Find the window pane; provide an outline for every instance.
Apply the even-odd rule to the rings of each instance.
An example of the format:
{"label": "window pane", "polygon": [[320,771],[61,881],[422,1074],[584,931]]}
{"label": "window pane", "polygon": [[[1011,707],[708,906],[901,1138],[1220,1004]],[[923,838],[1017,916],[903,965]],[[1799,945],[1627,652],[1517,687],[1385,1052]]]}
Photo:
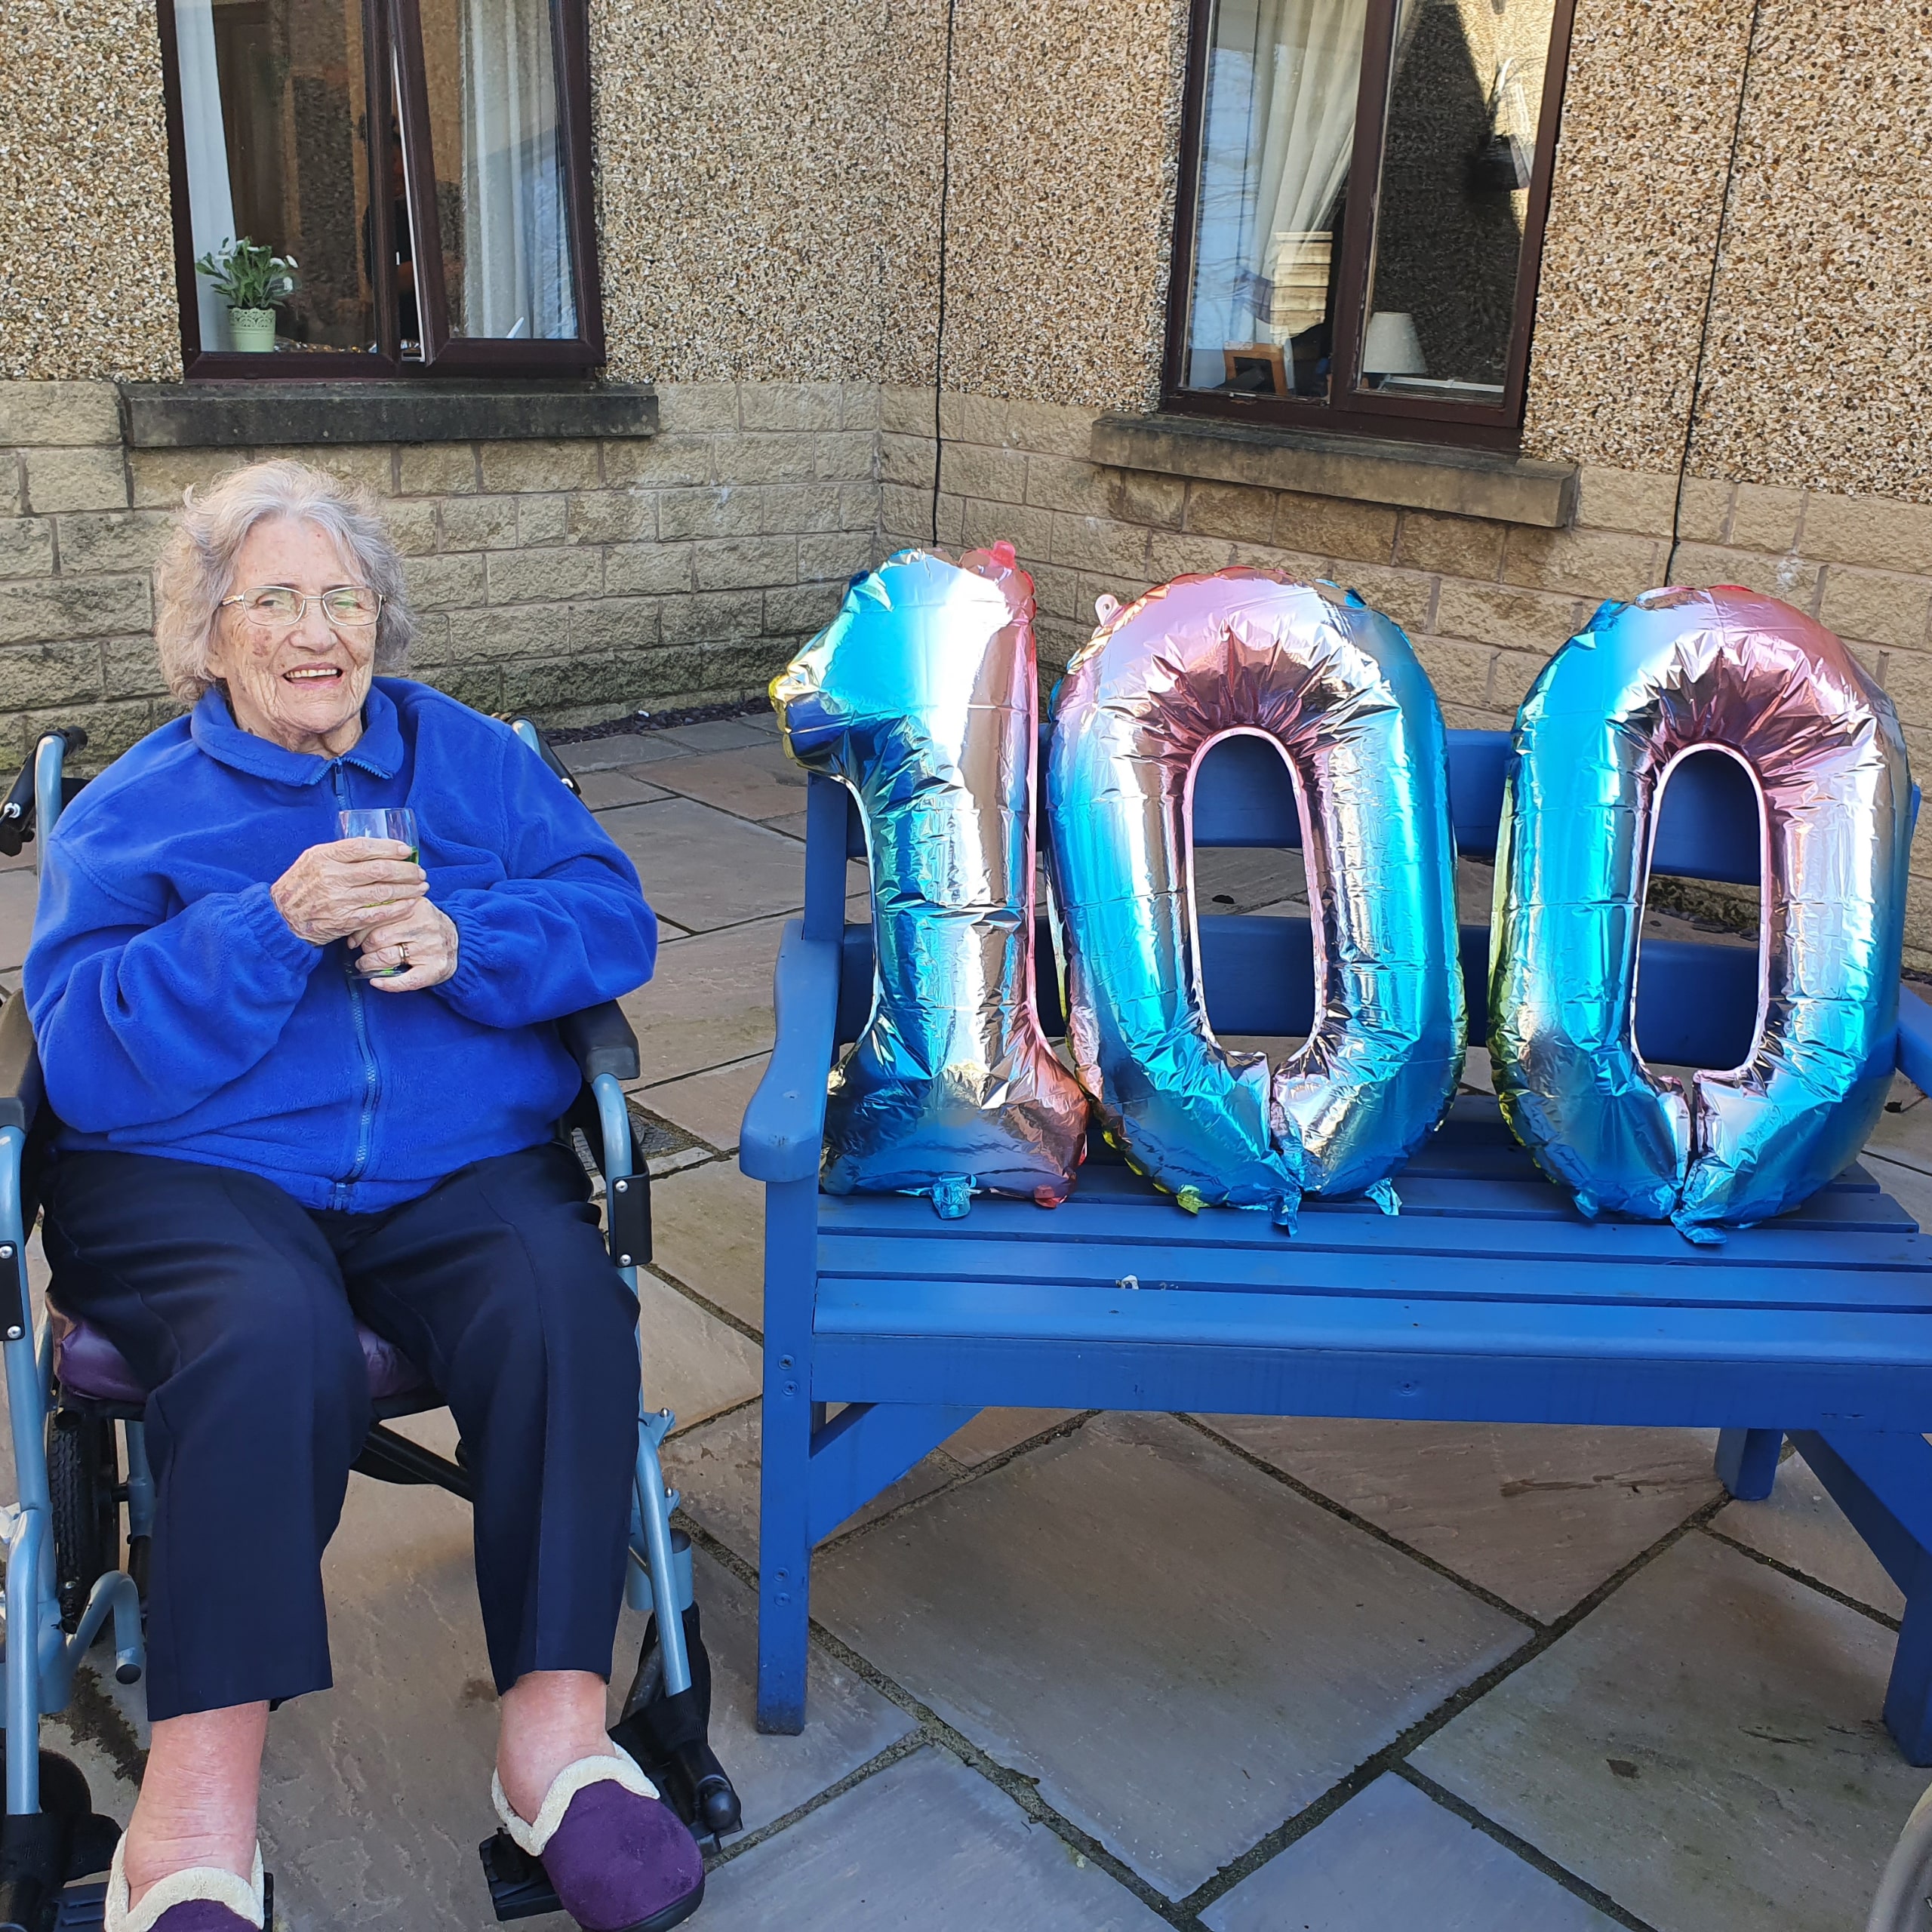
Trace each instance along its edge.
{"label": "window pane", "polygon": [[576,294],[569,252],[566,165],[561,142],[555,55],[549,0],[421,0],[424,66],[435,165],[434,202],[453,336],[485,338],[568,339],[578,336]]}
{"label": "window pane", "polygon": [[1217,0],[1211,28],[1184,386],[1260,394],[1327,395],[1334,316],[1334,271],[1340,260],[1342,211],[1355,128],[1367,0]]}
{"label": "window pane", "polygon": [[1553,11],[1553,0],[1403,0],[1396,31],[1377,219],[1373,277],[1362,364],[1364,384],[1389,392],[1493,404],[1503,399]]}
{"label": "window pane", "polygon": [[[368,245],[368,180],[363,30],[361,0],[177,0],[175,18],[193,249],[198,258],[235,238],[247,238],[298,263],[297,293],[277,305],[277,348],[365,351],[374,346],[374,313]],[[226,305],[198,276],[202,347],[220,351],[232,346]]]}

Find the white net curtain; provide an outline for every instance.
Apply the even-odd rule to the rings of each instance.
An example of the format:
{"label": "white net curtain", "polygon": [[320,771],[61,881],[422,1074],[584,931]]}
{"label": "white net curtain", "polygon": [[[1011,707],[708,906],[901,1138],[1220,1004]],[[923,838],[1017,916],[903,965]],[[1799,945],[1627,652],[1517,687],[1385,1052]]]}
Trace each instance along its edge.
{"label": "white net curtain", "polygon": [[1310,272],[1328,260],[1327,237],[1351,156],[1364,32],[1366,0],[1220,0],[1211,45],[1187,380],[1190,386],[1214,387],[1223,380],[1223,349],[1233,343],[1277,340],[1318,317],[1326,275]]}
{"label": "white net curtain", "polygon": [[458,0],[462,152],[460,333],[472,338],[568,339],[579,334],[559,142],[558,97],[549,0]]}

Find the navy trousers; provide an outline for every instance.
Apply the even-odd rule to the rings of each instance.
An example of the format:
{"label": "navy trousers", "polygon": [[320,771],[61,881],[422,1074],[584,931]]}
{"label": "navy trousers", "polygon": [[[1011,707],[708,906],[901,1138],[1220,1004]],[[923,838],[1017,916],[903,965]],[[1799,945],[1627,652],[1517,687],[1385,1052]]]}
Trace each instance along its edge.
{"label": "navy trousers", "polygon": [[148,1706],[151,1718],[297,1696],[331,1684],[320,1566],[371,1418],[366,1373],[352,1317],[393,1342],[428,1374],[453,1413],[475,1486],[475,1564],[491,1666],[500,1693],[531,1670],[609,1672],[623,1579],[639,1404],[635,1301],[605,1251],[581,1166],[565,1149],[546,1145],[463,1168],[417,1199],[377,1214],[310,1212],[270,1182],[235,1171],[130,1153],[60,1153],[45,1176],[45,1240],[57,1303],[104,1331],[149,1390],[146,1436],[158,1491],[149,1574]]}

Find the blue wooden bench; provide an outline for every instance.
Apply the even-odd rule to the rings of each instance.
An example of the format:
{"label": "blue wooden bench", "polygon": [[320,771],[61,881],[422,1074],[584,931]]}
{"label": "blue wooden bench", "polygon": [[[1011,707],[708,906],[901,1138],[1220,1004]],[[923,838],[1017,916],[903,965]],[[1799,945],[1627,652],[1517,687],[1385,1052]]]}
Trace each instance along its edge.
{"label": "blue wooden bench", "polygon": [[[1308,1201],[1293,1239],[1257,1214],[1214,1209],[1191,1217],[1122,1164],[1096,1136],[1072,1198],[1058,1210],[980,1198],[963,1220],[943,1223],[921,1198],[821,1195],[817,1186],[827,1072],[870,1008],[871,930],[845,921],[847,859],[866,851],[855,807],[835,783],[814,776],[809,787],[804,913],[786,931],[776,977],[777,1043],[743,1124],[741,1166],[767,1186],[758,1722],[768,1731],[801,1727],[813,1548],[986,1406],[1718,1428],[1719,1476],[1737,1497],[1767,1497],[1787,1433],[1884,1564],[1908,1601],[1884,1716],[1910,1762],[1932,1764],[1932,1241],[1856,1165],[1801,1210],[1712,1247],[1693,1247],[1667,1225],[1583,1220],[1512,1140],[1491,1098],[1467,1096],[1397,1177],[1403,1212],[1391,1219],[1364,1201]],[[1637,1031],[1651,1060],[1710,1067],[1738,1064],[1752,1038],[1756,994],[1755,949],[1649,940],[1644,948]],[[1200,920],[1203,979],[1211,1023],[1223,1034],[1300,1035],[1310,1026],[1315,992],[1307,920],[1230,915]],[[1756,882],[1760,844],[1755,792],[1732,760],[1706,755],[1681,766],[1661,811],[1655,869],[1694,878]],[[1300,833],[1286,769],[1265,743],[1234,739],[1211,752],[1196,782],[1192,832],[1197,845],[1293,846]],[[1503,734],[1451,733],[1452,807],[1463,853],[1493,856],[1508,740]],[[1897,1066],[1932,1091],[1932,1007],[1903,991]],[[1466,928],[1462,951],[1472,1042],[1486,1040],[1487,929]],[[1039,998],[1050,1033],[1061,1029],[1052,947],[1041,941]]]}

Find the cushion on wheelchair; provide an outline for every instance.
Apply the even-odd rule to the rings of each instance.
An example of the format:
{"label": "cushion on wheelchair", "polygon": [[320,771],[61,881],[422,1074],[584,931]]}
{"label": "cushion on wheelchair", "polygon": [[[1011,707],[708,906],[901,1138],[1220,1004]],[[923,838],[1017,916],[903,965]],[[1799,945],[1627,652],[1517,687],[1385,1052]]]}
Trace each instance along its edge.
{"label": "cushion on wheelchair", "polygon": [[[147,1392],[120,1352],[103,1333],[85,1320],[69,1315],[50,1305],[48,1312],[54,1333],[54,1372],[63,1392],[88,1400],[137,1406],[145,1402]],[[358,1321],[355,1325],[368,1377],[370,1394],[374,1401],[391,1400],[429,1390],[429,1379],[398,1348]]]}

